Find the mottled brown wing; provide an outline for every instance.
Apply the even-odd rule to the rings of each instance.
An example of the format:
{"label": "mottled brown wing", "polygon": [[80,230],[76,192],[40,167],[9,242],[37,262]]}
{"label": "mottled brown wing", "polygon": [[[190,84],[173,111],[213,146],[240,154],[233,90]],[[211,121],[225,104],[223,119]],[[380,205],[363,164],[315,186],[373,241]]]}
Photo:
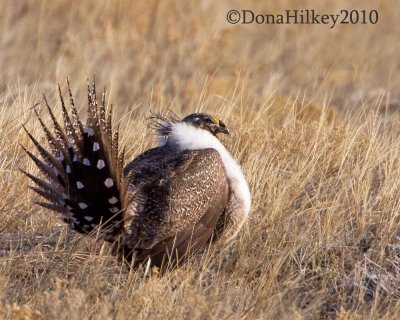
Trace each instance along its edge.
{"label": "mottled brown wing", "polygon": [[127,234],[125,238],[125,245],[135,249],[137,253],[136,257],[138,261],[142,261],[150,255],[154,264],[159,265],[167,253],[172,258],[184,256],[187,251],[194,252],[201,248],[210,239],[219,218],[227,204],[228,198],[228,185],[224,167],[218,151],[211,149],[178,151],[165,147],[150,150],[139,157],[133,162],[127,166],[126,174],[130,172],[131,182],[129,191],[134,194],[133,200],[125,212],[125,219],[130,221]]}

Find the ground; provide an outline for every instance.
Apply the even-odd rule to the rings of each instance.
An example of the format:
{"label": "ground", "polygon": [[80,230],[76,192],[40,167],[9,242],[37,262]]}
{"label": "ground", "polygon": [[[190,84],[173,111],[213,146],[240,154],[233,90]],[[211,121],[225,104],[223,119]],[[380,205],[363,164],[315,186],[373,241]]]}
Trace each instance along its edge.
{"label": "ground", "polygon": [[[400,4],[395,1],[293,1],[181,1],[177,0],[157,1],[3,1],[0,12],[0,201],[0,317],[6,319],[307,319],[331,318],[348,319],[399,319],[400,233],[399,109],[400,105]],[[28,188],[29,183],[19,169],[38,172],[19,145],[34,149],[22,129],[23,124],[44,144],[43,134],[32,110],[35,105],[48,123],[42,99],[44,93],[58,115],[57,82],[66,93],[65,79],[69,77],[82,117],[85,111],[86,78],[96,74],[98,88],[106,87],[115,110],[115,122],[121,125],[122,145],[126,146],[128,160],[156,143],[146,118],[153,112],[170,110],[182,116],[199,110],[218,115],[231,129],[232,135],[222,141],[242,165],[250,186],[253,200],[250,218],[235,242],[228,247],[213,246],[178,269],[161,274],[156,270],[147,273],[129,268],[110,254],[108,246],[96,240],[68,233],[57,215],[31,204],[36,197]],[[335,14],[344,9],[377,10],[380,18],[377,24],[297,25],[229,24],[226,19],[228,11],[247,9],[259,13],[279,13],[288,9],[314,9],[322,13]]]}

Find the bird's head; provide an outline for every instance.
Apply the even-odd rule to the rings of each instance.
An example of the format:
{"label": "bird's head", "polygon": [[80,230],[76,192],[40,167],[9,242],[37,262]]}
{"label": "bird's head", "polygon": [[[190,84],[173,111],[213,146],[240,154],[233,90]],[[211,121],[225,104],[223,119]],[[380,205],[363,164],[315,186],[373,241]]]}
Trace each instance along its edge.
{"label": "bird's head", "polygon": [[[185,124],[200,129],[210,132],[215,138],[219,132],[220,133],[229,134],[229,130],[223,122],[215,116],[209,114],[203,113],[194,113],[182,118],[184,119],[180,118],[174,114],[173,116],[167,117],[160,114],[154,114],[150,117],[151,121],[151,126],[155,131],[157,135],[159,140],[159,144],[165,144],[169,138],[172,131],[174,131],[174,128],[185,128],[180,126],[180,124]],[[181,132],[180,135],[187,135]]]}
{"label": "bird's head", "polygon": [[198,128],[200,128],[208,131],[215,136],[219,133],[229,134],[229,130],[226,126],[223,121],[217,118],[216,116],[204,113],[194,113],[187,116],[180,121],[188,123]]}

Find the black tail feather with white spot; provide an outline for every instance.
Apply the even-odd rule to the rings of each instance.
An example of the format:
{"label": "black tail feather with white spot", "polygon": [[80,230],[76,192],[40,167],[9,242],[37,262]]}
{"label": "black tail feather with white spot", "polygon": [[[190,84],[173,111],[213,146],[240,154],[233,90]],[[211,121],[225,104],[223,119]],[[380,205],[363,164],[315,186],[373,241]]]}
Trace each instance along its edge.
{"label": "black tail feather with white spot", "polygon": [[81,123],[71,92],[69,83],[67,79],[71,110],[71,116],[67,111],[60,87],[59,91],[63,118],[63,128],[57,121],[46,99],[44,99],[53,124],[53,134],[46,126],[43,120],[35,110],[36,114],[45,134],[51,151],[47,151],[27,130],[28,135],[38,151],[42,160],[25,148],[26,152],[40,170],[44,177],[40,178],[23,171],[36,185],[30,188],[43,197],[45,201],[35,201],[36,204],[62,214],[63,219],[72,229],[85,234],[89,233],[101,225],[102,235],[105,240],[114,241],[121,232],[123,221],[122,217],[124,186],[122,174],[123,158],[123,152],[119,153],[118,148],[118,130],[112,133],[111,116],[111,110],[106,115],[105,98],[105,92],[103,92],[101,103],[97,102],[95,85],[94,80],[92,87],[88,86],[88,102],[87,121],[85,125]]}

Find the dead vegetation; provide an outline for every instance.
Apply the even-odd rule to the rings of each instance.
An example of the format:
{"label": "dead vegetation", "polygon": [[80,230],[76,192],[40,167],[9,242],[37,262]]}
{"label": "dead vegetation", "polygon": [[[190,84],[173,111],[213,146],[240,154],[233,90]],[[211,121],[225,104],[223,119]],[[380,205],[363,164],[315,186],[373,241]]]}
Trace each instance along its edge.
{"label": "dead vegetation", "polygon": [[[280,318],[398,319],[400,312],[400,234],[399,229],[400,195],[399,100],[400,6],[394,1],[358,1],[357,8],[379,10],[382,18],[377,25],[336,26],[333,30],[323,26],[299,26],[229,25],[225,19],[227,10],[246,7],[263,12],[309,7],[309,3],[287,0],[282,2],[198,1],[56,1],[2,1],[0,13],[0,182],[2,193],[0,200],[0,318],[9,319],[257,319]],[[55,215],[31,204],[34,194],[27,189],[28,181],[17,169],[35,170],[19,145],[31,146],[20,125],[25,124],[36,137],[43,137],[31,109],[46,93],[57,114],[56,85],[69,77],[83,115],[86,102],[84,97],[86,78],[94,73],[99,85],[107,86],[123,135],[122,139],[130,158],[156,143],[146,121],[149,111],[172,110],[181,115],[198,110],[218,114],[234,131],[224,142],[243,165],[253,196],[251,217],[238,238],[229,248],[214,247],[195,257],[183,267],[161,275],[155,269],[145,276],[142,270],[131,270],[110,255],[108,246],[67,232]],[[347,1],[319,1],[315,8],[330,14],[350,6]]]}

